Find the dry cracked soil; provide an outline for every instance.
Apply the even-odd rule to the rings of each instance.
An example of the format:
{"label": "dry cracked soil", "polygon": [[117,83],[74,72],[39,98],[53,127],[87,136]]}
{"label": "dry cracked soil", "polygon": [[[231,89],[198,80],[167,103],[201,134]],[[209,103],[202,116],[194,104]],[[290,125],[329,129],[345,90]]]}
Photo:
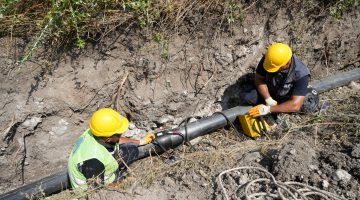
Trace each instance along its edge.
{"label": "dry cracked soil", "polygon": [[[119,28],[100,43],[88,45],[80,50],[75,48],[60,53],[56,61],[48,61],[46,53],[39,53],[23,65],[17,63],[29,39],[4,36],[0,37],[0,91],[0,120],[2,137],[0,143],[0,191],[3,193],[66,169],[68,156],[75,141],[87,128],[89,119],[94,111],[103,107],[112,107],[128,117],[132,123],[127,137],[139,138],[148,132],[177,127],[183,119],[209,116],[216,112],[235,106],[240,98],[238,91],[243,87],[245,78],[252,73],[269,44],[276,42],[289,43],[297,56],[307,64],[314,80],[360,67],[360,10],[358,5],[347,12],[339,20],[325,14],[321,8],[306,9],[303,3],[288,1],[278,5],[275,1],[255,2],[244,1],[245,17],[242,23],[227,25],[207,13],[189,15],[168,40],[167,60],[161,55],[162,47],[151,39],[151,31],[135,27]],[[254,140],[244,137],[239,140],[231,127],[226,127],[161,155],[155,155],[138,161],[130,166],[128,178],[118,186],[105,188],[88,193],[85,197],[75,196],[68,190],[47,198],[55,199],[224,199],[226,195],[231,199],[244,199],[247,195],[242,184],[261,178],[270,178],[270,175],[253,167],[265,168],[278,182],[294,181],[336,194],[345,199],[360,199],[360,148],[359,121],[360,83],[355,81],[350,84],[321,94],[322,110],[312,114],[283,114],[281,124],[268,136]],[[249,191],[273,191],[271,187],[258,183]],[[223,172],[230,169],[234,170],[219,176]],[[322,199],[318,195],[309,199]],[[252,166],[248,168],[233,169],[245,166]]]}

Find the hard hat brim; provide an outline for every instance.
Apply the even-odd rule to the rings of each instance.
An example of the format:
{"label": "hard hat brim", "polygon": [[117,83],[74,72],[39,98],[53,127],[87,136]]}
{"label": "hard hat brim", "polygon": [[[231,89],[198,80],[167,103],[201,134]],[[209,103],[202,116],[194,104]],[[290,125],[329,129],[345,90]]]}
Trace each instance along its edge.
{"label": "hard hat brim", "polygon": [[276,67],[271,65],[270,61],[267,59],[265,59],[263,65],[264,68],[267,72],[272,73],[276,72],[282,67]]}
{"label": "hard hat brim", "polygon": [[129,125],[129,122],[127,118],[126,117],[122,117],[121,122],[120,121],[121,125],[121,126],[116,132],[117,134],[121,134],[125,133],[128,129]]}

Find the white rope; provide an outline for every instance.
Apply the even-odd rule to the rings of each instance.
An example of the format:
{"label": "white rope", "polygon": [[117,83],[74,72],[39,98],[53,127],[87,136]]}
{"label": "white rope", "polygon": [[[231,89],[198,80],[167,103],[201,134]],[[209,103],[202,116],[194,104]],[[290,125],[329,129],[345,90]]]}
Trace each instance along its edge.
{"label": "white rope", "polygon": [[[304,200],[308,200],[312,196],[318,196],[323,198],[327,200],[344,200],[346,199],[337,195],[306,184],[301,183],[297,182],[283,182],[277,181],[273,175],[269,172],[262,168],[258,167],[247,166],[243,166],[226,170],[220,173],[218,177],[219,184],[222,190],[222,192],[226,200],[230,199],[226,189],[225,189],[222,176],[228,173],[233,171],[248,170],[255,170],[260,171],[268,177],[264,178],[258,178],[239,185],[234,196],[238,199],[237,195],[239,190],[240,189],[245,187],[245,196],[247,200],[249,200],[260,197],[268,197],[284,199]],[[263,191],[259,192],[251,193],[251,189],[254,189],[254,184],[258,184],[266,186],[272,186],[275,188],[273,192],[267,192]],[[259,175],[259,171],[255,173]]]}

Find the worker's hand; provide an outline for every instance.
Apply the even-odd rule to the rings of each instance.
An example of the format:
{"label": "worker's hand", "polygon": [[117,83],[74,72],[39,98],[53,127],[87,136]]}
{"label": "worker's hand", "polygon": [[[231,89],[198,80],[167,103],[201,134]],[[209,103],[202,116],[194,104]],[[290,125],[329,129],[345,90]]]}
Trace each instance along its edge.
{"label": "worker's hand", "polygon": [[148,134],[143,138],[140,140],[140,145],[143,145],[151,143],[155,138],[155,134],[154,133],[150,133]]}
{"label": "worker's hand", "polygon": [[248,113],[249,113],[250,116],[255,118],[256,117],[257,117],[269,114],[270,112],[270,106],[266,106],[262,104],[256,106],[251,108]]}
{"label": "worker's hand", "polygon": [[278,104],[277,101],[275,101],[272,97],[268,97],[270,98],[265,99],[266,105],[269,106],[274,106]]}

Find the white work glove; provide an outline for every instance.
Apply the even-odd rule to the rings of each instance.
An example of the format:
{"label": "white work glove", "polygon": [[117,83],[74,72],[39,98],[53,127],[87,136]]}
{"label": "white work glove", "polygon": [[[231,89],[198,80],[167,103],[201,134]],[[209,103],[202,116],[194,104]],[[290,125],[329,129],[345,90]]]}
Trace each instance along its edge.
{"label": "white work glove", "polygon": [[151,143],[155,138],[155,134],[154,133],[150,133],[148,134],[143,138],[141,139],[139,145],[143,145]]}
{"label": "white work glove", "polygon": [[261,104],[251,108],[248,112],[250,116],[251,117],[255,118],[257,117],[266,115],[270,113],[270,106],[266,106],[266,105]]}
{"label": "white work glove", "polygon": [[278,104],[277,101],[275,101],[272,97],[268,97],[270,98],[265,99],[266,105],[269,106],[274,106]]}

